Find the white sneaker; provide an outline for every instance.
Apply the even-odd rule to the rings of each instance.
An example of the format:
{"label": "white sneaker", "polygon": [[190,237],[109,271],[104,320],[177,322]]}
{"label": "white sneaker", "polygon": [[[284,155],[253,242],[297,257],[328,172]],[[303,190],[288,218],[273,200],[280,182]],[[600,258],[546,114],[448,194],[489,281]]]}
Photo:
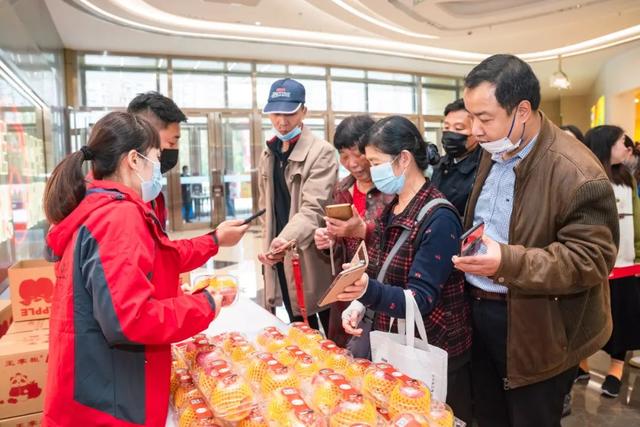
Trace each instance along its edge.
{"label": "white sneaker", "polygon": [[640,368],[640,356],[635,356],[630,359],[629,362],[630,365],[636,368]]}

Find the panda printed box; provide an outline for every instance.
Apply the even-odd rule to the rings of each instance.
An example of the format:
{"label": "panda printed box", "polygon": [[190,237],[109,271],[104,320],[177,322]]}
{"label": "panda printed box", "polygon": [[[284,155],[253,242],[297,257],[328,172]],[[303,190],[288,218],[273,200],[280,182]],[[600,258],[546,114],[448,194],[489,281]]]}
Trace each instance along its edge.
{"label": "panda printed box", "polygon": [[12,322],[12,315],[11,302],[8,300],[0,300],[0,339],[7,333]]}
{"label": "panda printed box", "polygon": [[0,427],[36,427],[42,425],[42,413],[36,413],[27,415],[5,419],[0,419]]}
{"label": "panda printed box", "polygon": [[54,264],[42,259],[28,260],[18,261],[8,269],[8,273],[14,322],[28,320],[32,320],[49,318],[50,312],[51,300],[56,279],[55,275]]}
{"label": "panda printed box", "polygon": [[0,339],[0,384],[0,418],[9,418],[43,411],[43,399],[47,368],[49,331],[45,329],[26,332],[16,333],[9,333]]}

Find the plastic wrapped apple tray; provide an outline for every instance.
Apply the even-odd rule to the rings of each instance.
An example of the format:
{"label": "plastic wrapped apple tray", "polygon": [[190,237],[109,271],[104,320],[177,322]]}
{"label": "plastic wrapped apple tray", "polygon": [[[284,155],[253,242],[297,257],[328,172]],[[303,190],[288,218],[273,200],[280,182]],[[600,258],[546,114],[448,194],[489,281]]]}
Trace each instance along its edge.
{"label": "plastic wrapped apple tray", "polygon": [[299,427],[389,427],[444,427],[463,426],[446,404],[433,400],[429,389],[421,382],[408,377],[388,364],[353,358],[348,351],[325,339],[319,331],[312,329],[303,323],[293,323],[286,335],[274,326],[263,329],[253,341],[238,332],[229,332],[214,336],[198,335],[191,339],[173,346],[173,362],[171,378],[171,399],[178,426]]}

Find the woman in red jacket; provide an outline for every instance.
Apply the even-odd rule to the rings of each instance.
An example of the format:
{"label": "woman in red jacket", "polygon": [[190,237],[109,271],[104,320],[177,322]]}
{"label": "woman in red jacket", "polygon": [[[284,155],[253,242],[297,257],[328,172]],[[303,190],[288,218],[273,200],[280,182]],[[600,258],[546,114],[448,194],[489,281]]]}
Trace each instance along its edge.
{"label": "woman in red jacket", "polygon": [[[207,291],[194,295],[184,295],[179,292],[179,274],[199,267],[218,251],[218,246],[230,246],[238,242],[247,228],[238,221],[228,221],[211,234],[194,239],[170,241],[147,202],[155,198],[161,187],[159,135],[145,119],[126,113],[116,112],[107,115],[96,123],[87,146],[67,157],[56,167],[47,183],[44,199],[44,209],[50,223],[54,225],[47,237],[47,243],[58,260],[50,326],[50,343],[44,415],[44,425],[56,426],[97,425],[106,426],[165,425],[169,399],[170,343],[185,339],[205,329],[215,316],[217,303]],[[85,182],[82,164],[91,160],[92,182]]]}

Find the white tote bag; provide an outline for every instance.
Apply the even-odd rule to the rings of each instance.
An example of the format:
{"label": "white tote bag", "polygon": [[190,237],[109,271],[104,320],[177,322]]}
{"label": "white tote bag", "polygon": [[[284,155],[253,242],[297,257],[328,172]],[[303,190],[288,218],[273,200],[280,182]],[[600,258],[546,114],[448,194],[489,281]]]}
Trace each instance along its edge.
{"label": "white tote bag", "polygon": [[[380,331],[371,331],[370,338],[373,362],[385,362],[391,364],[400,371],[413,378],[424,382],[429,388],[434,398],[442,402],[446,402],[447,385],[448,353],[442,349],[428,344],[424,323],[417,304],[410,290],[405,290],[406,312],[406,328],[402,320],[398,320],[399,334]],[[415,327],[417,323],[420,339],[415,339]]]}

